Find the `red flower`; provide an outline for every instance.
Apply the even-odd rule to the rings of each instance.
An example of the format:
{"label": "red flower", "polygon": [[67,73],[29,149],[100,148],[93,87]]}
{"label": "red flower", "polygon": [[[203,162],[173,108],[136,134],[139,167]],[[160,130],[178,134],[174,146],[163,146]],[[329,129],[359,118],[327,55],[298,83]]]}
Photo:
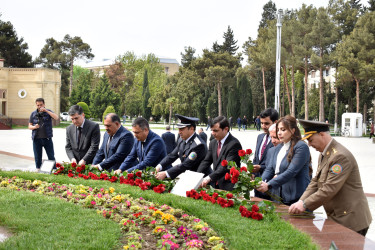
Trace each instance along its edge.
{"label": "red flower", "polygon": [[232,178],[238,178],[240,174],[240,172],[236,169],[233,171]]}
{"label": "red flower", "polygon": [[253,152],[252,151],[251,149],[246,149],[246,154],[249,155]]}
{"label": "red flower", "polygon": [[245,156],[246,152],[243,150],[239,150],[238,153],[239,156],[241,157]]}
{"label": "red flower", "polygon": [[233,175],[233,174],[236,169],[237,168],[233,167],[230,169],[230,174]]}
{"label": "red flower", "polygon": [[231,182],[233,184],[234,184],[238,182],[238,178],[234,177],[232,177]]}
{"label": "red flower", "polygon": [[253,206],[252,204],[252,212],[258,212],[259,211],[259,207],[258,206],[254,204]]}
{"label": "red flower", "polygon": [[226,173],[225,176],[225,180],[229,180],[231,177],[229,173]]}
{"label": "red flower", "polygon": [[82,168],[81,167],[77,167],[76,170],[79,174],[82,170]]}
{"label": "red flower", "polygon": [[70,164],[72,165],[71,166],[74,168],[78,165],[74,162]]}
{"label": "red flower", "polygon": [[134,174],[130,173],[127,175],[128,180],[133,179],[134,178]]}
{"label": "red flower", "polygon": [[227,160],[223,160],[221,163],[222,166],[225,167],[228,165],[228,161]]}
{"label": "red flower", "polygon": [[61,164],[60,163],[56,163],[56,167],[59,168],[61,167]]}
{"label": "red flower", "polygon": [[74,174],[70,173],[69,172],[68,177],[74,177]]}
{"label": "red flower", "polygon": [[216,199],[218,197],[218,193],[214,192],[212,196],[212,197]]}
{"label": "red flower", "polygon": [[244,166],[240,168],[241,173],[243,171],[247,172],[247,167]]}
{"label": "red flower", "polygon": [[226,195],[227,199],[232,199],[233,198],[233,194],[231,193],[229,193]]}
{"label": "red flower", "polygon": [[136,171],[136,176],[140,178],[142,177],[142,171],[138,171],[137,173]]}

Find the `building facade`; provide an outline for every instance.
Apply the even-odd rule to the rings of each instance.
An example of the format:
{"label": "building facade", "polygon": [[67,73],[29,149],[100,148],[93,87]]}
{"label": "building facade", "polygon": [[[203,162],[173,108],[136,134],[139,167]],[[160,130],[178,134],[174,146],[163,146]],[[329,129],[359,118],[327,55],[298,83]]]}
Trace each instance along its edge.
{"label": "building facade", "polygon": [[31,112],[36,109],[35,100],[40,97],[44,98],[46,106],[46,108],[51,109],[54,113],[59,114],[60,112],[60,99],[61,75],[59,71],[45,68],[3,68],[4,60],[0,58],[0,101],[1,105],[0,112],[0,117],[4,117],[11,118],[12,124],[23,125],[27,125],[28,123]]}

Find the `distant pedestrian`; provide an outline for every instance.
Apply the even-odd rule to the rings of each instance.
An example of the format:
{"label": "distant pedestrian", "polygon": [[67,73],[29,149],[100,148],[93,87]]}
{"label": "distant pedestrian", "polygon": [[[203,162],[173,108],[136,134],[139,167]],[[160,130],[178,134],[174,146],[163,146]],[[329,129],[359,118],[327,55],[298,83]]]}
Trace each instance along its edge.
{"label": "distant pedestrian", "polygon": [[370,135],[370,140],[373,135],[374,137],[374,124],[375,123],[371,122]]}
{"label": "distant pedestrian", "polygon": [[255,120],[257,131],[261,131],[260,130],[261,125],[260,116],[257,116],[256,120]]}
{"label": "distant pedestrian", "polygon": [[123,125],[125,125],[126,121],[126,115],[124,113],[122,117],[123,119]]}
{"label": "distant pedestrian", "polygon": [[253,116],[253,128],[256,128],[256,117]]}
{"label": "distant pedestrian", "polygon": [[207,135],[203,130],[203,128],[200,128],[198,131],[198,133],[202,140],[207,144]]}
{"label": "distant pedestrian", "polygon": [[242,121],[242,126],[244,131],[246,131],[247,125],[247,119],[245,115]]}
{"label": "distant pedestrian", "polygon": [[238,117],[237,120],[238,129],[240,132],[241,126],[242,121],[240,117]]}
{"label": "distant pedestrian", "polygon": [[210,128],[211,128],[212,120],[210,116],[208,116],[207,122],[207,126],[206,131]]}
{"label": "distant pedestrian", "polygon": [[233,123],[232,115],[229,119],[229,131],[232,131]]}
{"label": "distant pedestrian", "polygon": [[176,143],[175,136],[174,134],[170,132],[170,125],[166,126],[166,132],[161,135],[163,136],[161,136],[164,142],[166,147],[167,153],[168,154],[173,151],[177,144]]}

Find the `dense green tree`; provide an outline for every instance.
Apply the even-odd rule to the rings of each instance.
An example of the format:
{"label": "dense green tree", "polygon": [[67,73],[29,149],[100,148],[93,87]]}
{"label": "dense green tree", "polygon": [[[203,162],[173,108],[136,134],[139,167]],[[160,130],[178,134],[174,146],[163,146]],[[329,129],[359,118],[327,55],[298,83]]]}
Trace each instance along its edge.
{"label": "dense green tree", "polygon": [[184,50],[185,50],[184,53],[180,53],[181,55],[181,63],[183,68],[190,68],[192,61],[196,59],[196,57],[194,55],[196,51],[195,49],[189,46],[187,47],[185,47]]}
{"label": "dense green tree", "polygon": [[70,105],[72,105],[79,102],[84,102],[90,105],[90,96],[92,89],[93,84],[95,80],[94,73],[87,69],[82,68],[78,66],[74,66],[73,79],[74,77],[74,86],[70,98],[69,96],[69,101]]}
{"label": "dense green tree", "polygon": [[93,90],[91,93],[90,100],[90,109],[92,113],[92,117],[97,118],[101,118],[106,108],[111,105],[115,108],[116,112],[119,110],[120,100],[120,98],[118,94],[111,89],[110,85],[106,76],[107,75],[103,75],[100,79],[98,84]]}
{"label": "dense green tree", "polygon": [[116,113],[115,108],[111,105],[109,105],[105,110],[103,113],[102,118],[102,120],[103,122],[107,114],[112,113]]}
{"label": "dense green tree", "polygon": [[267,28],[269,24],[267,23],[271,20],[275,20],[276,18],[276,13],[277,9],[275,3],[272,2],[272,0],[269,0],[263,7],[262,18],[260,22],[258,32],[259,30],[260,29]]}
{"label": "dense green tree", "polygon": [[223,44],[221,46],[221,51],[224,52],[228,52],[231,56],[235,55],[239,47],[238,48],[237,43],[238,41],[234,39],[234,37],[233,30],[228,25],[227,31],[223,33],[225,34],[223,36],[224,40]]}
{"label": "dense green tree", "polygon": [[77,36],[73,37],[67,34],[64,38],[62,42],[60,43],[61,45],[62,52],[63,52],[67,62],[69,62],[70,70],[70,75],[69,96],[70,96],[72,91],[73,85],[73,74],[74,62],[79,59],[93,59],[94,55],[91,53],[92,49],[91,48],[88,44],[83,42],[82,38]]}
{"label": "dense green tree", "polygon": [[91,113],[88,105],[86,104],[88,103],[82,102],[78,102],[77,105],[81,106],[85,115],[86,120],[87,119],[90,119],[91,117]]}
{"label": "dense green tree", "polygon": [[370,12],[375,11],[375,0],[368,0],[369,7],[368,8],[368,9]]}
{"label": "dense green tree", "polygon": [[[0,19],[0,58],[4,59],[4,66],[7,67],[24,68],[29,67],[33,67],[32,57],[27,51],[28,45],[23,38],[19,38],[16,31],[11,22],[6,22]],[[1,19],[1,12],[0,17]]]}

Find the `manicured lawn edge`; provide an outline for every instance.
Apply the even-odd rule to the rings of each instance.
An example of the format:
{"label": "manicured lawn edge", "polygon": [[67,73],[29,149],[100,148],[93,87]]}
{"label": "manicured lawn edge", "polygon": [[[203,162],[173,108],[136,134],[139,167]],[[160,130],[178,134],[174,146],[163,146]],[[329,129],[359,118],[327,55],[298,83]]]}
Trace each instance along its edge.
{"label": "manicured lawn edge", "polygon": [[267,216],[261,221],[257,221],[241,217],[238,208],[223,208],[218,205],[214,205],[201,200],[195,200],[176,196],[172,194],[158,194],[152,191],[143,191],[137,187],[133,187],[128,185],[123,185],[106,181],[101,181],[77,179],[69,178],[65,176],[60,176],[40,174],[17,171],[11,172],[4,172],[0,171],[0,175],[9,177],[18,176],[21,178],[33,180],[36,179],[53,183],[83,185],[92,187],[107,188],[112,187],[116,189],[116,192],[126,193],[137,198],[142,197],[148,200],[161,204],[166,204],[176,208],[182,209],[188,213],[202,219],[206,222],[218,233],[225,238],[230,249],[283,249],[287,248],[294,249],[318,249],[309,236],[295,229],[288,223],[279,218],[278,215],[273,215]]}
{"label": "manicured lawn edge", "polygon": [[18,191],[0,188],[0,224],[6,226],[14,235],[8,239],[4,243],[0,243],[0,249],[112,249],[121,247],[119,240],[122,236],[119,224],[113,221],[98,215],[94,209],[85,209],[80,206],[59,199],[25,191]]}

